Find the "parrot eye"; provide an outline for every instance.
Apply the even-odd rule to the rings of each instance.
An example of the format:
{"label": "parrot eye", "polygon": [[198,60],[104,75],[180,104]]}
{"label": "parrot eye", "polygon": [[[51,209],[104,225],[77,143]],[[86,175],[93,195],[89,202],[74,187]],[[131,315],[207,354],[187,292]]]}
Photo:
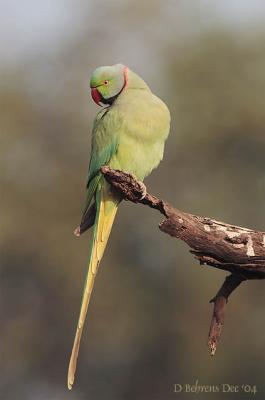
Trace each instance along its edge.
{"label": "parrot eye", "polygon": [[104,81],[104,85],[106,85],[110,82],[107,80],[106,80]]}

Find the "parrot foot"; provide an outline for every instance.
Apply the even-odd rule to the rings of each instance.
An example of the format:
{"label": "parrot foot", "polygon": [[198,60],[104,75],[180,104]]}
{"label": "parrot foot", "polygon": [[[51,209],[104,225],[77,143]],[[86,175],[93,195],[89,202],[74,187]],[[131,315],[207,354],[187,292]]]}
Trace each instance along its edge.
{"label": "parrot foot", "polygon": [[140,187],[142,196],[141,197],[139,200],[143,200],[145,197],[147,193],[147,191],[146,187],[144,183],[140,181],[138,181],[138,183]]}
{"label": "parrot foot", "polygon": [[142,181],[139,181],[137,177],[133,174],[130,174],[132,177],[137,183],[140,188],[140,191],[142,195],[139,199],[139,200],[143,200],[145,197],[147,193],[147,189],[145,185]]}
{"label": "parrot foot", "polygon": [[81,233],[80,232],[80,226],[79,226],[74,230],[74,234],[76,237],[80,237]]}

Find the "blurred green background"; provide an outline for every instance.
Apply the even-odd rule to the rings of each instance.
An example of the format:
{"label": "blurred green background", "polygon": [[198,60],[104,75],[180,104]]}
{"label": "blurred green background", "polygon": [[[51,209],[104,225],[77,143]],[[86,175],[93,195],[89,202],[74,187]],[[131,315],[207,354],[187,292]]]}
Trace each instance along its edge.
{"label": "blurred green background", "polygon": [[[93,1],[77,0],[17,1],[1,2],[0,50],[1,190],[1,375],[0,398],[4,400],[57,400],[61,399],[132,400],[191,398],[189,394],[174,394],[174,383],[196,383],[214,385],[225,383],[257,385],[256,399],[265,399],[264,369],[265,355],[264,281],[246,282],[236,291],[229,302],[222,339],[215,357],[210,358],[206,345],[212,307],[208,302],[220,286],[227,273],[198,265],[183,244],[159,232],[157,226],[162,217],[150,209],[124,202],[121,206],[97,279],[81,347],[75,386],[71,393],[66,389],[66,373],[79,310],[89,248],[90,232],[77,240],[71,233],[80,220],[90,151],[90,136],[92,121],[98,109],[91,101],[89,91],[89,75],[98,66],[122,62],[141,75],[151,87],[169,106],[172,116],[171,134],[167,142],[163,163],[146,181],[148,190],[186,211],[214,217],[232,223],[265,230],[265,3],[260,0],[197,0]],[[214,393],[195,397],[220,399],[251,398],[251,395]]]}

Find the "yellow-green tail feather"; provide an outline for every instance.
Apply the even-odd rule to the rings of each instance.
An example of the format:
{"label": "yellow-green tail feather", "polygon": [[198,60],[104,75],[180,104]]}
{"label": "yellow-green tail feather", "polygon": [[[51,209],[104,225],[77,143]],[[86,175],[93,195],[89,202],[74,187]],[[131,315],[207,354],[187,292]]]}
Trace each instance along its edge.
{"label": "yellow-green tail feather", "polygon": [[117,210],[119,202],[118,196],[112,193],[107,183],[104,180],[101,186],[98,190],[96,195],[97,213],[93,235],[93,240],[91,250],[87,276],[84,289],[80,313],[70,360],[68,372],[68,389],[71,390],[74,382],[77,361],[81,337],[89,303],[98,267],[103,255],[110,233]]}

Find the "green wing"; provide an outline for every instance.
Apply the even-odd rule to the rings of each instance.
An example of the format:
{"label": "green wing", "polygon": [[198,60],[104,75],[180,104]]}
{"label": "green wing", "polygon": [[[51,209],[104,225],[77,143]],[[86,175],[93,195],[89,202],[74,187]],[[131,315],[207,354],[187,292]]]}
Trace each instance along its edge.
{"label": "green wing", "polygon": [[91,207],[90,206],[99,183],[102,178],[102,175],[100,171],[101,166],[108,165],[113,155],[117,152],[118,144],[118,137],[119,127],[117,123],[117,119],[109,109],[104,109],[99,112],[94,122],[92,133],[91,157],[90,159],[88,175],[87,190],[85,204],[80,226],[81,227],[85,225],[86,221],[90,216]]}

